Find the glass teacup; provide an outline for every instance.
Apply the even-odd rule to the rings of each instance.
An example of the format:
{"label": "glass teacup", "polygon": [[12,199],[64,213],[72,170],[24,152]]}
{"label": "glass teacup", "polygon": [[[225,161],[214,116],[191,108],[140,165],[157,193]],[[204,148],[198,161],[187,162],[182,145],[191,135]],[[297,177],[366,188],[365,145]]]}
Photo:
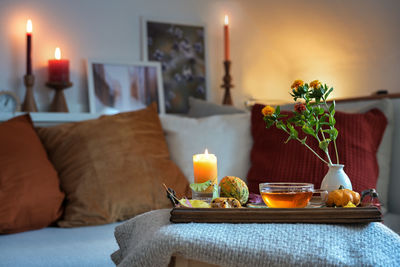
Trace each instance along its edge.
{"label": "glass teacup", "polygon": [[314,194],[320,194],[320,201],[313,201],[313,205],[322,205],[328,192],[326,190],[314,189],[314,185],[310,183],[261,183],[259,186],[261,196],[266,205],[271,208],[303,208],[307,206]]}

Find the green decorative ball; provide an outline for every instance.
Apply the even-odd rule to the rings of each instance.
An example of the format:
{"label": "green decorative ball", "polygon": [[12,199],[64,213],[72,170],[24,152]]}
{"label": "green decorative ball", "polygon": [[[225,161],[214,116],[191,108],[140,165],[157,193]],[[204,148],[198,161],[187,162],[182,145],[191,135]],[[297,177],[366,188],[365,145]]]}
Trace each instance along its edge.
{"label": "green decorative ball", "polygon": [[220,193],[221,197],[231,197],[235,198],[243,205],[248,201],[249,193],[248,187],[247,186],[245,182],[239,178],[234,176],[225,176],[220,182],[219,186],[220,186],[221,191]]}

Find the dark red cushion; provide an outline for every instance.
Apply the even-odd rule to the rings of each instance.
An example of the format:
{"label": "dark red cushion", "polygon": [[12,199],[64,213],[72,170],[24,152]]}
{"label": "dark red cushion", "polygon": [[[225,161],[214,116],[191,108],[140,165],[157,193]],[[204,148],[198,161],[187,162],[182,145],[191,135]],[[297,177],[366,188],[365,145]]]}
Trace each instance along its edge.
{"label": "dark red cushion", "polygon": [[[315,184],[315,188],[319,188],[323,178],[328,171],[328,167],[309,150],[305,146],[294,140],[284,143],[289,135],[273,126],[267,130],[261,112],[263,105],[255,105],[252,110],[251,123],[251,129],[254,143],[251,152],[251,167],[247,177],[249,188],[251,192],[259,193],[259,183],[268,182],[307,182]],[[373,109],[363,114],[358,114],[339,112],[335,113],[336,127],[339,132],[337,143],[340,163],[345,165],[344,170],[351,180],[354,190],[359,192],[363,190],[376,187],[379,170],[376,154],[387,124],[387,120],[384,114],[378,109]],[[307,143],[325,159],[324,153],[318,147],[318,143],[313,137],[308,136]],[[332,161],[336,164],[333,142],[330,146],[330,153]],[[299,129],[299,138],[306,136]]]}

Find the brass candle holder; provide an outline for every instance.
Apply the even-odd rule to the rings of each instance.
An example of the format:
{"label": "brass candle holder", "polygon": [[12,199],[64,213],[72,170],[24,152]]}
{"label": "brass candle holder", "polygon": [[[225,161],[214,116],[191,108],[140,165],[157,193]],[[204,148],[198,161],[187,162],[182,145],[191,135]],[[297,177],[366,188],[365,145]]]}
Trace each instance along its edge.
{"label": "brass candle holder", "polygon": [[223,84],[220,86],[225,89],[222,105],[233,105],[232,97],[231,96],[230,89],[234,87],[232,83],[232,78],[230,74],[231,61],[227,60],[226,60],[223,62],[224,66],[225,74],[223,78]]}
{"label": "brass candle holder", "polygon": [[55,93],[54,98],[51,104],[50,109],[51,112],[69,112],[68,108],[63,91],[65,89],[70,87],[74,84],[70,82],[48,82],[47,81],[46,86],[55,90]]}
{"label": "brass candle holder", "polygon": [[24,76],[24,84],[26,88],[26,92],[24,101],[22,105],[22,111],[29,112],[37,112],[38,110],[35,101],[33,93],[33,88],[35,79],[34,75],[30,74]]}

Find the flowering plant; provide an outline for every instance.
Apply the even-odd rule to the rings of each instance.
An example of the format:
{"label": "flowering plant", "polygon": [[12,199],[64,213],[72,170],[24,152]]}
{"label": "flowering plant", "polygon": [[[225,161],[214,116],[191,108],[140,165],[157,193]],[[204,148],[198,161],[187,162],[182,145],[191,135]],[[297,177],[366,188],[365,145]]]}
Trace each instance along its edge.
{"label": "flowering plant", "polygon": [[[336,163],[339,164],[339,158],[337,150],[336,141],[338,135],[338,131],[335,127],[335,101],[328,106],[327,99],[333,88],[329,88],[326,84],[322,85],[318,80],[313,81],[309,84],[305,83],[301,80],[295,80],[291,87],[291,95],[295,101],[300,100],[294,106],[293,116],[285,120],[281,119],[288,116],[280,113],[280,107],[265,106],[262,110],[267,129],[274,125],[278,128],[286,132],[289,136],[285,143],[291,140],[296,140],[303,144],[321,160],[328,165],[332,163],[328,148],[332,141],[335,149],[336,159]],[[319,147],[326,155],[327,161],[323,158],[307,144],[307,136],[302,139],[299,138],[298,131],[299,127],[306,134],[315,138],[319,142]]]}

